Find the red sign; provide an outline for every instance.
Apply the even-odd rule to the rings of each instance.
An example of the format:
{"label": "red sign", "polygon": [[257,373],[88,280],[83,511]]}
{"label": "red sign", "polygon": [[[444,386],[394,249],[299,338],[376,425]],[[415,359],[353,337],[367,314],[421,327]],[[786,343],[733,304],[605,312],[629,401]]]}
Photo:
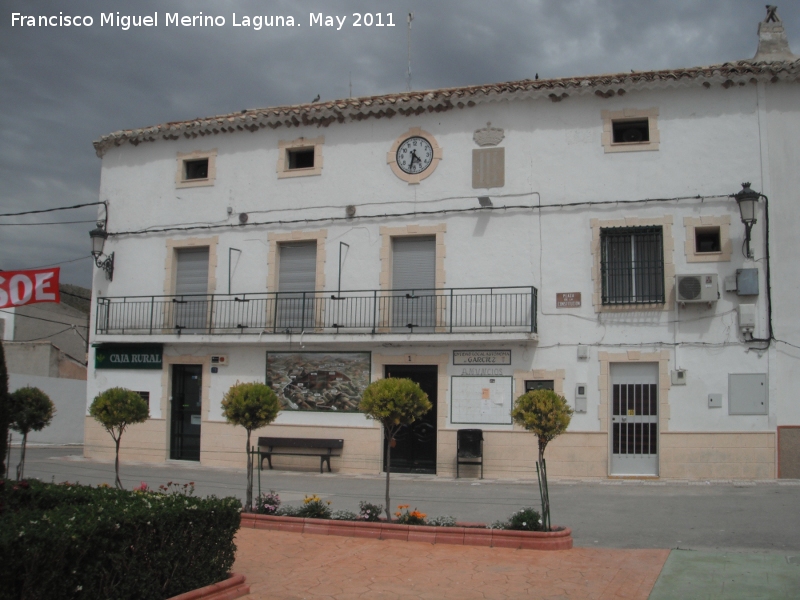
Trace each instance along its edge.
{"label": "red sign", "polygon": [[35,303],[49,302],[60,303],[59,278],[60,268],[19,271],[0,271],[0,309]]}

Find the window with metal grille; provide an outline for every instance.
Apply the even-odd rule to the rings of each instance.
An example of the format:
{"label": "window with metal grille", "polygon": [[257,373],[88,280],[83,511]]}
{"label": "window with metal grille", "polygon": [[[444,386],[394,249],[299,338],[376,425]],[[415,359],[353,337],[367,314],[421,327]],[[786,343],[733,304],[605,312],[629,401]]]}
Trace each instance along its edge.
{"label": "window with metal grille", "polygon": [[664,288],[663,233],[661,225],[649,227],[601,228],[601,251],[602,301],[603,305],[624,304],[656,304],[665,302]]}

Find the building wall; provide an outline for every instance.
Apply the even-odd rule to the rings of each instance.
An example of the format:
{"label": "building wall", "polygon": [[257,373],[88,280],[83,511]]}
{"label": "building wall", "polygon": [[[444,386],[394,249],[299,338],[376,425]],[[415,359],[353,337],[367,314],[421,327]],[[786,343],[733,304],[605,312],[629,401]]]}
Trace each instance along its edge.
{"label": "building wall", "polygon": [[[85,380],[78,380],[36,375],[22,374],[11,372],[9,376],[9,390],[13,392],[20,388],[28,386],[39,388],[48,395],[55,406],[56,411],[51,424],[40,431],[33,431],[28,434],[28,443],[57,444],[82,444],[84,436],[84,414],[83,407],[85,403],[87,385]],[[22,435],[12,431],[14,443],[21,442]]]}
{"label": "building wall", "polygon": [[[327,291],[339,280],[339,243],[350,245],[341,264],[341,289],[381,289],[383,230],[437,231],[443,287],[535,286],[539,289],[538,335],[513,339],[451,335],[445,342],[409,336],[386,347],[380,336],[296,337],[278,341],[269,334],[222,339],[211,336],[93,336],[93,341],[165,342],[165,363],[193,358],[205,365],[210,354],[229,354],[230,365],[209,376],[204,393],[202,463],[237,465],[245,434],[223,424],[219,404],[223,393],[238,380],[264,381],[266,350],[367,350],[373,352],[373,379],[389,356],[428,356],[441,370],[438,474],[453,474],[456,425],[449,420],[449,378],[463,371],[451,363],[454,349],[511,349],[513,363],[498,370],[503,375],[540,370],[564,372],[559,385],[572,404],[577,383],[588,385],[587,412],[575,414],[568,433],[551,444],[548,454],[551,475],[601,477],[609,475],[608,356],[661,364],[660,475],[668,478],[775,477],[775,425],[800,423],[800,410],[791,398],[799,351],[780,343],[763,352],[749,347],[739,332],[737,314],[740,303],[756,304],[756,338],[768,335],[763,203],[753,235],[754,260],[745,259],[740,250],[745,235],[733,195],[746,179],[770,197],[773,322],[778,336],[799,340],[800,323],[793,309],[800,269],[783,249],[793,243],[797,211],[798,86],[786,84],[746,86],[641,90],[608,99],[579,95],[557,103],[541,100],[502,101],[459,111],[333,125],[325,131],[321,175],[280,179],[275,173],[281,141],[318,137],[318,129],[298,127],[113,148],[103,158],[101,197],[112,204],[110,230],[118,232],[190,221],[238,223],[238,213],[247,213],[249,226],[212,230],[111,236],[106,247],[115,253],[115,279],[109,283],[96,271],[94,293],[106,296],[162,294],[167,284],[171,248],[190,238],[215,248],[212,278],[215,293],[249,293],[266,292],[271,277],[270,240],[324,228],[325,260],[318,264]],[[598,227],[663,224],[668,301],[663,306],[610,312],[596,301]],[[281,413],[270,433],[344,437],[346,450],[333,466],[344,472],[374,472],[380,469],[380,431],[360,414]],[[90,362],[88,399],[112,384],[151,391],[151,422],[129,432],[130,456],[162,461],[167,454],[170,373],[95,371]],[[444,155],[434,174],[417,186],[399,180],[384,161],[391,144],[411,126],[419,126],[436,137]],[[486,477],[530,477],[535,438],[513,426],[485,426]],[[658,110],[658,151],[606,153],[602,143],[603,111]],[[489,122],[505,131],[505,187],[489,190],[471,188],[473,132]],[[728,374],[767,373],[770,389],[767,415],[728,415]],[[730,254],[700,263],[686,249],[697,221],[729,224]],[[175,187],[176,156],[181,153],[216,150],[214,185],[187,189]],[[717,274],[721,298],[711,305],[674,303],[674,274]],[[724,280],[743,268],[759,268],[759,296],[745,298],[725,290]],[[581,307],[566,309],[556,307],[557,292],[581,292]],[[101,440],[87,420],[87,455],[107,453]],[[476,195],[489,195],[498,211],[422,213],[477,208]],[[670,385],[670,373],[685,368],[686,385]],[[708,394],[723,394],[723,408],[708,408]],[[356,217],[345,221],[345,205],[356,205]],[[578,345],[588,346],[588,359],[577,358]],[[302,220],[331,218],[320,224]]]}

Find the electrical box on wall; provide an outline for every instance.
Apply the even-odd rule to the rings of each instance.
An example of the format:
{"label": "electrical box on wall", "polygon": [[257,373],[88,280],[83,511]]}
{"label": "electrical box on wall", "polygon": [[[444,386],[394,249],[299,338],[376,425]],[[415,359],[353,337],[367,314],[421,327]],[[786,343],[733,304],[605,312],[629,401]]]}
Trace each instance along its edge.
{"label": "electrical box on wall", "polygon": [[729,374],[728,393],[729,415],[768,415],[767,374]]}
{"label": "electrical box on wall", "polygon": [[228,366],[228,359],[227,355],[211,355],[211,362],[212,366]]}
{"label": "electrical box on wall", "polygon": [[574,408],[575,412],[582,413],[587,412],[587,385],[584,383],[577,383],[576,386]]}
{"label": "electrical box on wall", "polygon": [[754,268],[749,268],[747,269],[737,269],[736,273],[737,291],[738,295],[759,295],[758,269]]}
{"label": "electrical box on wall", "polygon": [[755,328],[756,320],[756,309],[755,304],[740,304],[738,307],[738,317],[740,330],[744,336],[752,336]]}
{"label": "electrical box on wall", "polygon": [[722,408],[722,394],[708,394],[708,408]]}
{"label": "electrical box on wall", "polygon": [[678,369],[671,371],[671,385],[686,385],[686,373],[687,373],[685,369]]}
{"label": "electrical box on wall", "polygon": [[577,348],[577,358],[580,359],[588,359],[588,346],[584,345],[578,345]]}

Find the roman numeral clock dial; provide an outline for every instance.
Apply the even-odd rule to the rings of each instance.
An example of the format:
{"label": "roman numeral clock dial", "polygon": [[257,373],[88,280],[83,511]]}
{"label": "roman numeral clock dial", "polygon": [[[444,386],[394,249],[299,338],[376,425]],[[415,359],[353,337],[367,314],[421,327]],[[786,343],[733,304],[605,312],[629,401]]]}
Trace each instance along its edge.
{"label": "roman numeral clock dial", "polygon": [[432,174],[442,157],[442,150],[432,135],[420,128],[412,128],[396,140],[387,156],[387,162],[397,177],[411,184],[416,184]]}

